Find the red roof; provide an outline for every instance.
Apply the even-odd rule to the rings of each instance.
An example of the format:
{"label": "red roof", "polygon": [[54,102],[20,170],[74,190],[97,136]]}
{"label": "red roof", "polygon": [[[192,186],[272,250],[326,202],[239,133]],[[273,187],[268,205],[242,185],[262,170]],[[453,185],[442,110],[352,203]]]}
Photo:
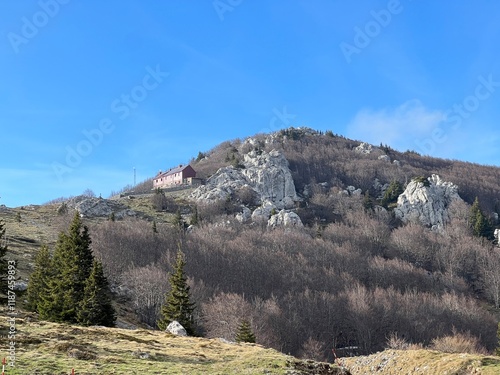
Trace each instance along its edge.
{"label": "red roof", "polygon": [[179,165],[178,167],[172,168],[165,172],[161,173],[160,173],[155,177],[157,178],[164,177],[177,173],[181,172],[187,168],[191,166],[189,165]]}

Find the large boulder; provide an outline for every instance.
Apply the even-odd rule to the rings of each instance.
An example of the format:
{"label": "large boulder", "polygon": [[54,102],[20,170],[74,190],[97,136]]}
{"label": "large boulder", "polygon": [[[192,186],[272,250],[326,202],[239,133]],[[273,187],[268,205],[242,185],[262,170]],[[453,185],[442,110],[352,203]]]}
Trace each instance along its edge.
{"label": "large boulder", "polygon": [[461,199],[458,193],[458,187],[452,183],[443,181],[438,175],[434,174],[427,179],[428,183],[418,180],[412,180],[407,186],[404,192],[398,197],[397,206],[394,211],[397,218],[404,222],[415,221],[429,227],[438,228],[442,227],[449,219],[448,208],[453,201]]}
{"label": "large boulder", "polygon": [[97,217],[108,217],[114,213],[115,219],[121,219],[127,216],[135,216],[136,212],[118,202],[101,198],[80,196],[78,197],[72,198],[65,202],[67,206],[78,211],[82,217],[86,217],[90,218]]}
{"label": "large boulder", "polygon": [[187,333],[185,329],[179,322],[174,320],[167,326],[166,331],[170,332],[172,334],[178,336],[187,336]]}
{"label": "large boulder", "polygon": [[258,198],[256,203],[261,204],[269,202],[279,209],[284,208],[290,208],[294,206],[294,202],[299,200],[295,190],[295,186],[293,180],[286,158],[278,151],[274,150],[270,152],[258,152],[254,150],[244,155],[243,164],[244,168],[238,169],[231,166],[221,168],[212,176],[207,180],[206,184],[197,188],[190,196],[193,199],[200,201],[215,201],[220,199],[224,199],[235,194],[239,189],[248,188],[254,190]]}
{"label": "large boulder", "polygon": [[271,216],[271,217],[268,221],[268,227],[303,227],[303,224],[299,216],[294,212],[283,210],[276,214]]}

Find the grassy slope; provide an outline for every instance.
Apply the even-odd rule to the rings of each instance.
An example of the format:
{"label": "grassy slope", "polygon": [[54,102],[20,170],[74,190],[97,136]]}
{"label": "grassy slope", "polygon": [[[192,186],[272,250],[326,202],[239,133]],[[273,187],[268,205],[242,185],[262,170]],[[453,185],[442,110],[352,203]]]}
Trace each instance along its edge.
{"label": "grassy slope", "polygon": [[[37,374],[70,374],[72,367],[78,375],[135,374],[209,374],[346,374],[336,366],[331,367],[325,364],[306,364],[276,351],[252,344],[229,344],[216,339],[188,338],[177,337],[159,331],[139,330],[130,330],[95,327],[83,327],[43,322],[32,321],[28,318],[18,318],[16,326],[16,362],[14,368],[9,368],[7,373],[24,375]],[[312,367],[325,369],[323,371],[299,372],[295,368]],[[3,327],[8,324],[4,313],[0,321]],[[2,344],[2,356],[6,356],[5,348]],[[2,336],[3,344],[8,341]]]}
{"label": "grassy slope", "polygon": [[388,350],[368,356],[362,357],[343,358],[342,363],[350,370],[353,375],[365,375],[374,374],[387,375],[416,374],[429,375],[433,374],[440,375],[466,375],[471,374],[492,375],[496,375],[500,374],[500,357],[465,354],[453,354],[421,349],[423,350]]}

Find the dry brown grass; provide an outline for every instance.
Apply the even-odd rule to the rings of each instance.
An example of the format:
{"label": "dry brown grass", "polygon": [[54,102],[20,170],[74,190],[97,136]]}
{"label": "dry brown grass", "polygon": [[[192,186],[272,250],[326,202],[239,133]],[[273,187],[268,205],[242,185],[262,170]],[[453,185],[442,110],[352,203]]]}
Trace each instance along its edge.
{"label": "dry brown grass", "polygon": [[[221,374],[285,374],[303,363],[297,359],[255,344],[232,344],[223,342],[217,339],[207,339],[188,337],[176,337],[165,332],[145,330],[130,330],[96,327],[82,327],[37,321],[30,315],[16,320],[16,360],[14,368],[9,368],[8,374],[26,375],[35,374],[40,375],[69,374],[73,367],[78,375],[88,374],[98,375],[117,374],[187,374],[193,375]],[[338,367],[323,364],[319,367],[326,370],[320,374],[344,374]],[[4,334],[7,323],[5,311],[0,321]],[[301,374],[315,374],[318,372],[301,372]],[[4,345],[9,341],[3,336]],[[307,367],[314,367],[312,361]]]}
{"label": "dry brown grass", "polygon": [[390,349],[369,356],[345,358],[340,359],[344,366],[350,370],[353,375],[369,375],[373,374],[386,375],[399,375],[403,374],[420,375],[441,375],[445,374],[466,375],[471,374],[492,375],[496,375],[500,374],[500,358],[492,356],[485,356],[474,354],[469,354],[445,353],[432,350],[394,350]]}

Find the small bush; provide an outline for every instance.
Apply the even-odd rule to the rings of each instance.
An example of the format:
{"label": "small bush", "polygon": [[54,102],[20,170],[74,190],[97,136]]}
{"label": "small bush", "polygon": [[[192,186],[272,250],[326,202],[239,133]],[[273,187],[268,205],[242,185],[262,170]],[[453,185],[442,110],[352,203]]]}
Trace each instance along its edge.
{"label": "small bush", "polygon": [[410,345],[407,340],[401,337],[396,333],[392,332],[387,339],[386,346],[387,349],[402,350],[406,350],[408,349]]}
{"label": "small bush", "polygon": [[423,176],[418,176],[414,178],[413,177],[412,181],[419,182],[423,183],[424,186],[429,187],[430,185],[430,183],[428,179]]}
{"label": "small bush", "polygon": [[454,328],[452,334],[452,335],[436,338],[432,340],[429,348],[435,350],[448,353],[458,353],[481,354],[487,354],[487,350],[481,345],[478,338],[470,334],[470,332],[464,333],[458,333]]}

